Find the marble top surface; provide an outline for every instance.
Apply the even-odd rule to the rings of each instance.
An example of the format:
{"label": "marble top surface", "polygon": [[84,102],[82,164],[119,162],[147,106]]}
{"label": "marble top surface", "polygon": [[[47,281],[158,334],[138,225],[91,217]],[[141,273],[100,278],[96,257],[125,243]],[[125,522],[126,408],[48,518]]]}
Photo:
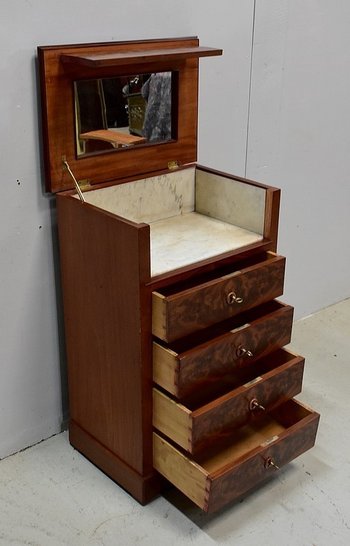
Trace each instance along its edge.
{"label": "marble top surface", "polygon": [[158,221],[150,224],[151,234],[151,275],[155,276],[221,254],[261,240],[262,236],[242,228],[198,213],[193,212]]}

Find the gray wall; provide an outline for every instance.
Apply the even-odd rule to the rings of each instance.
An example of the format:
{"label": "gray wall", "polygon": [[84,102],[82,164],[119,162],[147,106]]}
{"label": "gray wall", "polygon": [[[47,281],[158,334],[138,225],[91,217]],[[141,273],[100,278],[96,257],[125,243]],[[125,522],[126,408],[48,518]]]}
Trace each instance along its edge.
{"label": "gray wall", "polygon": [[281,213],[279,251],[287,256],[287,268],[285,297],[295,305],[297,318],[350,296],[350,182],[349,178],[350,150],[350,88],[349,65],[350,39],[350,3],[346,0],[331,2],[324,0],[257,0],[252,73],[252,85],[247,170],[247,175],[281,187],[283,195]]}
{"label": "gray wall", "polygon": [[0,256],[1,262],[0,310],[0,458],[34,443],[58,431],[67,413],[66,377],[62,333],[59,286],[55,251],[56,237],[54,201],[42,192],[42,185],[35,57],[37,45],[192,35],[198,35],[204,45],[224,47],[225,57],[201,60],[199,159],[201,163],[283,187],[280,250],[288,256],[286,299],[296,307],[297,317],[349,296],[349,251],[341,247],[350,224],[347,206],[350,200],[350,185],[346,183],[347,153],[349,149],[349,80],[346,69],[349,35],[350,11],[346,2],[310,1],[256,0],[255,30],[253,23],[254,1],[160,0],[138,1],[98,0],[3,0],[1,4],[0,67],[2,90],[0,94],[1,144]]}

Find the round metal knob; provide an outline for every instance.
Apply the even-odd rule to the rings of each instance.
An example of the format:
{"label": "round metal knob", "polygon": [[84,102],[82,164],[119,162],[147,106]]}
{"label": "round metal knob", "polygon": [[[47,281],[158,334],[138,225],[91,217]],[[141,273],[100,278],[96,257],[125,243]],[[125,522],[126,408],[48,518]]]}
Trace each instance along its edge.
{"label": "round metal knob", "polygon": [[272,458],[273,457],[268,457],[265,461],[264,465],[266,469],[272,467],[276,470],[279,470],[280,468],[275,462]]}
{"label": "round metal knob", "polygon": [[236,349],[236,353],[237,357],[252,357],[254,356],[252,352],[241,345]]}
{"label": "round metal knob", "polygon": [[229,305],[231,305],[235,303],[239,304],[243,303],[243,298],[239,297],[234,293],[236,292],[229,292],[226,297],[226,300]]}
{"label": "round metal knob", "polygon": [[261,411],[265,411],[266,408],[260,404],[256,398],[254,398],[250,401],[249,406],[250,411],[261,410]]}

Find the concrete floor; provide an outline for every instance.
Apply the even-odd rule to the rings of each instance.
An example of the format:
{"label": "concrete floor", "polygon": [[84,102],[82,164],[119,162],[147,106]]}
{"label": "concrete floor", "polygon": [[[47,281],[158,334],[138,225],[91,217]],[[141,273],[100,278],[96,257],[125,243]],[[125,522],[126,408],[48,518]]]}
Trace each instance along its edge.
{"label": "concrete floor", "polygon": [[172,491],[143,508],[70,446],[65,432],[26,450],[0,462],[0,545],[67,546],[127,545],[158,546],[185,545],[204,546],[216,544],[246,546],[271,546],[275,544],[287,546],[350,546],[350,540],[350,367],[350,299],[295,323],[292,349],[306,356],[306,366],[303,392],[299,398],[321,412],[321,420],[316,447],[279,471],[271,481],[218,514],[208,517],[190,503],[180,494]]}

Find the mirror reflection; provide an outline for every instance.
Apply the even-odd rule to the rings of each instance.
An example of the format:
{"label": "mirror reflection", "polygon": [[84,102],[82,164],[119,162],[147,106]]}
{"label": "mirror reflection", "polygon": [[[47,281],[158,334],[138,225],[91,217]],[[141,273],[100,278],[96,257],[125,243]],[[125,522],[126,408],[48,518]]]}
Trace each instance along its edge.
{"label": "mirror reflection", "polygon": [[170,141],[172,137],[172,72],[159,72],[157,73],[74,81],[75,122],[76,132],[76,150],[78,156],[135,146],[149,143]]}

